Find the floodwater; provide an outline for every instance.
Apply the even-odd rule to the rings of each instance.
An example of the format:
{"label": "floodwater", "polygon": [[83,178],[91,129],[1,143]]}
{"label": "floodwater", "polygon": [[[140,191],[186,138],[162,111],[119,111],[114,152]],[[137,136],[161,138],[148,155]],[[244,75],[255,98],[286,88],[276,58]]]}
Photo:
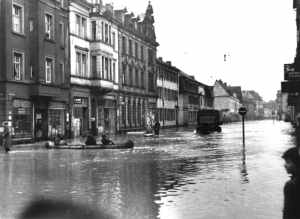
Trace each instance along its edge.
{"label": "floodwater", "polygon": [[104,209],[117,218],[124,219],[179,219],[222,218],[267,219],[282,218],[283,186],[288,177],[284,170],[281,155],[283,151],[294,145],[294,140],[291,134],[292,128],[288,122],[266,121],[246,122],[246,150],[243,154],[240,123],[223,125],[223,133],[214,133],[202,136],[193,134],[193,129],[163,130],[159,138],[146,138],[139,136],[130,136],[135,142],[136,147],[132,150],[47,150],[43,149],[33,150],[18,149],[8,154],[0,153],[0,218],[8,219],[15,218],[27,202],[35,197],[52,197],[65,199],[87,204],[95,208]]}

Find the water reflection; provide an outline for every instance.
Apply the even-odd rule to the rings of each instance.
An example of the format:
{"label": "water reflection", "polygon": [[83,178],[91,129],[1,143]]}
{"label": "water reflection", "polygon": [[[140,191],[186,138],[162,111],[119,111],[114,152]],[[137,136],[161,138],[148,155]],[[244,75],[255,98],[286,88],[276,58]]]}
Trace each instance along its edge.
{"label": "water reflection", "polygon": [[[282,186],[286,176],[280,162],[280,153],[291,145],[290,128],[287,124],[274,124],[265,121],[260,123],[247,123],[246,136],[247,150],[242,150],[240,124],[232,124],[224,126],[222,133],[215,133],[201,136],[193,134],[192,130],[186,129],[175,130],[170,133],[162,132],[160,138],[144,138],[137,136],[133,136],[137,146],[134,150],[115,151],[111,150],[68,151],[42,150],[14,152],[8,155],[0,154],[0,186],[0,218],[14,218],[17,212],[34,196],[59,197],[90,205],[96,208],[103,208],[118,218],[157,218],[161,219],[172,218],[278,218],[280,213]],[[268,204],[270,199],[274,201],[270,207]],[[270,130],[267,132],[261,130]]]}

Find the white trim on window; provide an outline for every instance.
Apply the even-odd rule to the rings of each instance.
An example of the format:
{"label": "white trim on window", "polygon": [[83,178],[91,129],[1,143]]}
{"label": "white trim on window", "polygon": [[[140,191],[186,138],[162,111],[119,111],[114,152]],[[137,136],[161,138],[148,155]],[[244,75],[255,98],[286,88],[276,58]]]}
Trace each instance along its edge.
{"label": "white trim on window", "polygon": [[45,18],[44,22],[45,28],[45,37],[48,39],[54,39],[54,28],[55,30],[54,26],[55,24],[54,19],[54,15],[48,12],[45,12],[44,18]]}
{"label": "white trim on window", "polygon": [[14,48],[13,53],[13,72],[13,79],[16,80],[24,80],[25,78],[25,53],[21,51],[15,50]]}
{"label": "white trim on window", "polygon": [[45,82],[48,83],[52,83],[54,81],[55,65],[55,59],[52,57],[46,56],[45,59]]}
{"label": "white trim on window", "polygon": [[[18,3],[14,2],[12,4],[12,29],[14,32],[24,34],[24,6]],[[18,12],[14,9],[19,9],[19,11]]]}

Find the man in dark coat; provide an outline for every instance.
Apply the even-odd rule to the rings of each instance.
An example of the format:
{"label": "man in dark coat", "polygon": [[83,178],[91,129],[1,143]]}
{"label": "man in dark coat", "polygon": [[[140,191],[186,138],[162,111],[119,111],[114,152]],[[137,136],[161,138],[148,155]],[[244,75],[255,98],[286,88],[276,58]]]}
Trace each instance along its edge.
{"label": "man in dark coat", "polygon": [[283,219],[295,219],[300,218],[300,210],[299,206],[300,200],[300,162],[299,149],[295,147],[287,150],[282,156],[282,157],[285,161],[285,167],[287,172],[291,177],[289,181],[287,181],[284,187],[284,198],[283,215]]}
{"label": "man in dark coat", "polygon": [[8,152],[10,150],[11,142],[11,136],[10,131],[8,125],[8,123],[7,122],[3,122],[4,130],[2,136],[2,144],[6,152]]}
{"label": "man in dark coat", "polygon": [[160,128],[160,124],[158,120],[157,120],[154,125],[154,133],[155,135],[159,135]]}

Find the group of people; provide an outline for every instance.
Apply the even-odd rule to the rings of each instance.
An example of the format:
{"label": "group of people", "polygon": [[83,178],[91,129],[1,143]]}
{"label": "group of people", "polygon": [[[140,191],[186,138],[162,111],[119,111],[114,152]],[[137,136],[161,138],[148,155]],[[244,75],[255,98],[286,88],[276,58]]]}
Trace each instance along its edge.
{"label": "group of people", "polygon": [[[101,137],[102,137],[101,139],[101,143],[104,145],[114,145],[114,142],[108,137],[106,133],[103,133]],[[87,136],[87,138],[85,142],[86,145],[95,145],[97,144],[95,136],[90,133]]]}

